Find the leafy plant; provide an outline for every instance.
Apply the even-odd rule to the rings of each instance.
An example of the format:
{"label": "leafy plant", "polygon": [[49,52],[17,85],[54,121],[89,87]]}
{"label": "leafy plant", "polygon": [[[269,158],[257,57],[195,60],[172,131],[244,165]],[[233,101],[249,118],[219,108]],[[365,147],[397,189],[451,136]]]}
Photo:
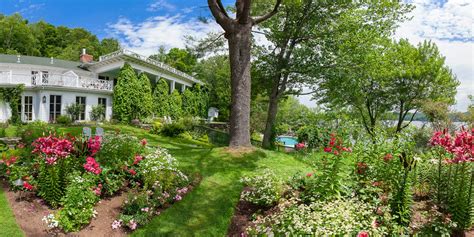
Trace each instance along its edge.
{"label": "leafy plant", "polygon": [[[70,120],[77,121],[75,120],[79,120],[81,112],[85,109],[85,105],[74,103],[67,106],[66,107],[66,113],[70,116]],[[62,118],[62,119],[64,123],[64,118]],[[57,121],[58,123],[60,122],[58,121]]]}
{"label": "leafy plant", "polygon": [[174,123],[164,124],[162,127],[160,133],[165,136],[170,137],[176,137],[182,133],[186,131],[185,126],[184,127],[183,123],[177,122],[172,122]]}
{"label": "leafy plant", "polygon": [[102,105],[97,105],[93,106],[90,113],[90,117],[92,121],[101,121],[105,119],[105,117],[106,107]]}
{"label": "leafy plant", "polygon": [[275,174],[270,170],[264,170],[263,174],[251,177],[244,177],[240,180],[246,187],[241,194],[241,199],[257,205],[264,206],[270,206],[278,202],[282,195],[283,191],[283,186],[281,182],[277,178]]}
{"label": "leafy plant", "polygon": [[71,124],[72,122],[71,117],[62,115],[61,115],[56,118],[56,122],[59,124],[66,125],[66,126]]}

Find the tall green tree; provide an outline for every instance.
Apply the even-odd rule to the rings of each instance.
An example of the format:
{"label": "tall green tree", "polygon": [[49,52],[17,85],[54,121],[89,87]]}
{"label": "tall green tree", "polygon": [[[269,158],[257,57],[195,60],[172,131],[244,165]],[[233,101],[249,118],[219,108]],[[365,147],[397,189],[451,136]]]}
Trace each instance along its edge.
{"label": "tall green tree", "polygon": [[140,83],[141,87],[141,93],[142,97],[139,104],[140,113],[139,114],[140,119],[148,118],[151,114],[152,116],[153,108],[153,101],[151,85],[150,81],[146,74],[142,72],[142,73],[139,74],[138,79]]}
{"label": "tall green tree", "polygon": [[143,96],[142,93],[142,87],[139,81],[136,73],[129,63],[125,63],[119,72],[117,80],[117,84],[114,89],[113,96],[113,104],[114,118],[122,122],[129,122],[133,119],[138,119],[140,115],[141,105],[140,107]]}
{"label": "tall green tree", "polygon": [[160,117],[166,116],[170,115],[169,110],[170,112],[170,107],[169,102],[170,98],[169,94],[170,90],[169,86],[165,79],[161,78],[162,79],[159,79],[154,89],[153,94],[153,111],[155,116]]}
{"label": "tall green tree", "polygon": [[197,100],[199,95],[195,93],[189,89],[187,89],[183,92],[182,97],[182,109],[183,115],[188,116],[197,116],[198,114],[199,108],[197,103],[198,101]]}
{"label": "tall green tree", "polygon": [[195,66],[197,62],[197,57],[190,52],[190,50],[177,48],[171,48],[167,53],[164,47],[160,47],[158,53],[150,56],[150,58],[163,62],[179,70],[186,73],[192,73]]}
{"label": "tall green tree", "polygon": [[219,111],[219,120],[224,121],[228,121],[230,117],[231,98],[230,65],[228,56],[224,55],[214,55],[199,61],[196,66],[196,77],[200,80],[206,83],[208,100],[207,98],[208,104],[203,107],[201,112],[203,117],[207,117],[207,111],[208,107],[216,107]]}
{"label": "tall green tree", "polygon": [[252,17],[251,14],[253,6],[251,0],[235,0],[235,18],[231,18],[221,0],[208,0],[208,5],[215,20],[221,26],[225,33],[224,34],[228,41],[229,54],[231,73],[231,97],[230,138],[229,147],[247,147],[251,146],[250,139],[250,108],[251,86],[251,45],[252,31],[253,27],[267,20],[277,13],[282,0],[277,0],[271,11],[260,16]]}
{"label": "tall green tree", "polygon": [[[284,2],[277,16],[262,24],[262,30],[268,40],[272,43],[272,47],[261,47],[257,54],[258,58],[254,72],[254,76],[257,80],[253,87],[268,94],[269,100],[266,126],[264,132],[263,147],[267,148],[272,147],[272,141],[278,108],[279,101],[289,95],[302,95],[304,87],[313,87],[321,77],[327,77],[335,63],[334,51],[336,50],[332,45],[337,45],[346,40],[350,40],[347,36],[357,36],[363,28],[382,35],[391,30],[396,23],[409,8],[403,4],[391,1],[362,2],[340,1],[331,1],[303,0]],[[352,24],[348,28],[346,24]]]}
{"label": "tall green tree", "polygon": [[171,94],[169,100],[169,114],[172,118],[176,119],[182,116],[183,111],[182,110],[183,105],[182,98],[181,94],[177,91],[179,90],[174,90]]}
{"label": "tall green tree", "polygon": [[[407,40],[403,39],[392,44],[387,56],[388,60],[383,61],[389,63],[384,67],[392,69],[389,73],[390,81],[388,85],[390,96],[393,96],[394,104],[393,109],[398,112],[398,119],[396,131],[399,132],[413,121],[414,116],[423,108],[424,103],[428,101],[440,104],[452,105],[455,102],[456,88],[459,84],[452,72],[445,64],[445,58],[440,53],[437,47],[434,43],[427,41],[422,42],[416,47],[410,44]],[[407,123],[403,124],[411,110],[413,112]]]}

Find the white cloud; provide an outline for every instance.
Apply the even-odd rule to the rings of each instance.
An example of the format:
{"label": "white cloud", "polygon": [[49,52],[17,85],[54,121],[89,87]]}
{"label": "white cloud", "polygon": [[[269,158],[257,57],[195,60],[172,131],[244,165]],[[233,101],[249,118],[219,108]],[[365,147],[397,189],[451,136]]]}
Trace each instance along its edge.
{"label": "white cloud", "polygon": [[208,32],[220,30],[218,25],[214,23],[205,24],[195,19],[185,19],[182,15],[169,16],[159,16],[150,18],[140,23],[134,23],[125,18],[118,19],[118,22],[109,25],[109,29],[112,35],[122,40],[122,46],[138,53],[146,55],[150,55],[156,53],[159,47],[163,46],[168,49],[173,47],[184,48],[185,46],[185,36],[191,35],[196,38],[205,37]]}
{"label": "white cloud", "polygon": [[412,43],[416,44],[425,40],[431,40],[437,44],[441,52],[446,58],[446,64],[453,70],[461,84],[458,88],[458,93],[456,97],[457,103],[455,109],[461,111],[465,111],[469,102],[466,95],[474,94],[474,44],[473,31],[474,27],[473,10],[473,3],[469,0],[449,0],[443,3],[432,0],[415,0],[411,2],[416,7],[412,13],[413,18],[410,22],[403,23],[396,33],[396,38],[408,38]]}
{"label": "white cloud", "polygon": [[161,10],[167,10],[171,11],[176,9],[176,5],[175,7],[174,5],[169,3],[165,0],[155,0],[155,1],[148,5],[147,9],[146,10],[151,12],[155,12]]}

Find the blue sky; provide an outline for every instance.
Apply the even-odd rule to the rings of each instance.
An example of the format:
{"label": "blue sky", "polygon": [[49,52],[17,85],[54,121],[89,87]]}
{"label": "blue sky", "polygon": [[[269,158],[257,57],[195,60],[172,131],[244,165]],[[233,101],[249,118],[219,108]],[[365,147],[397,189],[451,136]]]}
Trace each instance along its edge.
{"label": "blue sky", "polygon": [[[114,37],[120,40],[122,46],[145,55],[149,55],[155,52],[162,45],[167,48],[176,47],[185,47],[185,36],[192,35],[197,38],[205,36],[209,32],[215,32],[220,31],[220,27],[214,23],[206,24],[196,21],[196,17],[208,17],[209,13],[206,0],[0,0],[0,13],[9,15],[19,11],[26,19],[35,22],[42,19],[55,25],[62,25],[70,27],[81,27],[85,28],[102,38],[107,37]],[[395,35],[396,38],[408,38],[414,45],[424,40],[431,40],[437,44],[442,54],[446,56],[446,62],[457,76],[461,84],[458,88],[457,103],[454,109],[464,111],[468,105],[467,94],[474,94],[474,20],[473,16],[474,6],[472,0],[405,0],[416,6],[415,10],[411,13],[413,20],[401,24]],[[301,102],[309,106],[315,106],[314,102],[310,101],[310,97],[299,97]],[[223,0],[224,4],[232,4],[235,0]]]}

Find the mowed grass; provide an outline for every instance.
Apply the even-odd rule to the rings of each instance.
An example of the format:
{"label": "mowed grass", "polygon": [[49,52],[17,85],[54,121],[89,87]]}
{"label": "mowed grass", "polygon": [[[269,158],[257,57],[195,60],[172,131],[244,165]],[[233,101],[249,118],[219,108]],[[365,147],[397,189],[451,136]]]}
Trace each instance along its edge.
{"label": "mowed grass", "polygon": [[[245,155],[231,155],[223,148],[217,148],[210,145],[195,141],[186,140],[178,138],[169,138],[151,134],[141,129],[129,126],[115,125],[113,126],[103,126],[105,130],[109,132],[118,131],[136,136],[141,139],[146,138],[151,145],[165,147],[178,161],[181,169],[192,177],[201,177],[201,182],[179,202],[174,204],[157,216],[147,225],[132,233],[132,236],[225,236],[227,231],[242,189],[240,178],[245,175],[257,174],[268,168],[272,170],[284,180],[299,172],[307,172],[312,169],[306,164],[287,154],[258,149]],[[58,132],[70,133],[76,135],[81,133],[81,127],[69,127],[65,128],[57,127]]]}
{"label": "mowed grass", "polygon": [[4,194],[3,189],[0,188],[0,236],[17,237],[24,236],[23,232],[17,224],[13,213],[9,206],[8,202],[5,195]]}

